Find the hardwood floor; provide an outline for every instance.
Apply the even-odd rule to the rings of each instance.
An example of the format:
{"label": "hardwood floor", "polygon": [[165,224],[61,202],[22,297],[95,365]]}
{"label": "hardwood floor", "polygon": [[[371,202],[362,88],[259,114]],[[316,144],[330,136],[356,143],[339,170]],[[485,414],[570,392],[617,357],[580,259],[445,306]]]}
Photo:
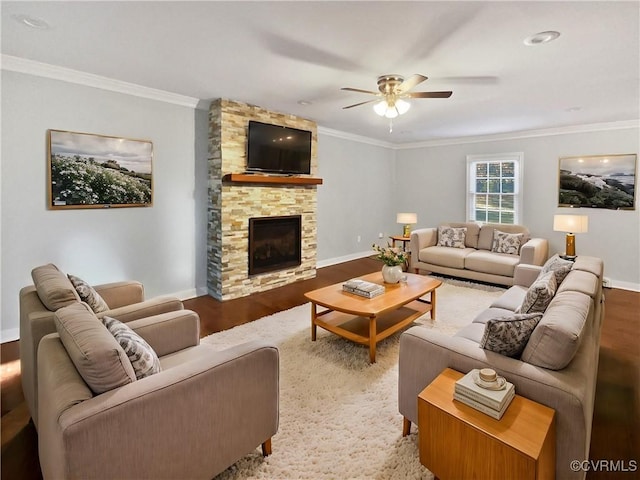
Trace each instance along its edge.
{"label": "hardwood floor", "polygon": [[[606,289],[605,319],[602,331],[599,366],[591,442],[590,459],[595,460],[616,460],[640,462],[640,349],[637,344],[640,331],[640,293],[614,289]],[[195,310],[201,317],[201,337],[305,303],[304,292],[378,270],[381,264],[375,260],[365,258],[320,269],[316,278],[239,299],[221,302],[205,296],[185,301],[185,308]],[[0,398],[2,414],[1,427],[1,478],[5,480],[29,480],[42,478],[38,460],[36,431],[31,423],[21,390],[18,341],[1,344],[0,355],[2,372]],[[590,472],[586,478],[601,480],[622,476],[632,478],[634,473]],[[402,433],[399,423],[398,436]]]}

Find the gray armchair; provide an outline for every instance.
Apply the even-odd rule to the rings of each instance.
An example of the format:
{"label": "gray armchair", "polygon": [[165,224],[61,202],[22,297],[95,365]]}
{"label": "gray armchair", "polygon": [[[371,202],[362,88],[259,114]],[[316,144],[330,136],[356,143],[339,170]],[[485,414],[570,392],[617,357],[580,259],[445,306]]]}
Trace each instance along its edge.
{"label": "gray armchair", "polygon": [[[68,277],[53,264],[37,267],[32,271],[33,285],[22,288],[19,295],[20,305],[20,349],[21,377],[24,396],[35,426],[38,428],[37,389],[37,350],[39,342],[45,335],[55,332],[54,315],[55,311],[72,303],[79,302],[80,298]],[[100,316],[108,315],[124,322],[159,314],[183,309],[183,304],[179,299],[172,296],[163,296],[144,300],[144,286],[138,281],[121,281],[93,287],[107,303],[109,309],[101,313]]]}
{"label": "gray armchair", "polygon": [[[115,478],[160,479],[212,478],[262,444],[263,456],[271,453],[271,438],[278,429],[279,357],[276,347],[259,342],[246,343],[220,351],[209,345],[199,343],[199,318],[195,312],[181,310],[130,322],[126,324],[147,341],[159,357],[163,371],[99,394],[94,394],[75,366],[73,351],[70,355],[58,333],[45,336],[40,342],[38,355],[39,455],[44,479],[111,479]],[[73,305],[57,311],[58,322],[71,314],[78,316],[78,307]],[[108,330],[97,320],[94,328],[105,330],[89,334],[90,342]],[[94,315],[88,310],[79,317]]]}

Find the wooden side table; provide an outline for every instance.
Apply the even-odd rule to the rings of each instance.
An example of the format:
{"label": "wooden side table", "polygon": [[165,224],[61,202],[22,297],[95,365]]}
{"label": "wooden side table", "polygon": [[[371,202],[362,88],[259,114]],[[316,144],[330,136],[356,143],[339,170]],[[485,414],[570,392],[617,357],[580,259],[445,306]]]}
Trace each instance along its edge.
{"label": "wooden side table", "polygon": [[390,236],[389,238],[391,239],[392,245],[391,245],[394,249],[396,246],[396,242],[402,242],[402,247],[404,251],[408,251],[406,249],[406,243],[410,241],[410,237],[396,236]]}
{"label": "wooden side table", "polygon": [[453,399],[454,384],[463,374],[447,368],[428,386],[418,396],[418,428],[420,461],[440,480],[466,478],[499,479],[511,478],[526,479],[546,479],[555,477],[555,411],[547,407],[517,395],[508,408],[501,420],[497,420]]}

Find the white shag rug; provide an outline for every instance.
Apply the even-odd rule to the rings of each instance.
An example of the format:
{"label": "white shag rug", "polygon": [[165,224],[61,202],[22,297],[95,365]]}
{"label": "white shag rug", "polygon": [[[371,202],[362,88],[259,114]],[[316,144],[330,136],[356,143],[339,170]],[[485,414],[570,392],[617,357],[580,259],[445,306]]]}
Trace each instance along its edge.
{"label": "white shag rug", "polygon": [[[257,338],[271,342],[278,347],[280,356],[280,419],[278,432],[272,439],[273,454],[264,459],[259,448],[217,476],[216,480],[239,479],[430,479],[434,476],[419,462],[416,427],[408,437],[402,437],[402,417],[398,411],[397,399],[399,332],[377,344],[376,364],[369,364],[368,347],[356,344],[318,328],[316,342],[310,340],[310,303],[203,338],[202,342],[224,348]],[[447,280],[437,291],[437,318],[434,322],[426,315],[414,322],[450,335],[470,323],[479,312],[490,305],[504,290],[463,282]]]}

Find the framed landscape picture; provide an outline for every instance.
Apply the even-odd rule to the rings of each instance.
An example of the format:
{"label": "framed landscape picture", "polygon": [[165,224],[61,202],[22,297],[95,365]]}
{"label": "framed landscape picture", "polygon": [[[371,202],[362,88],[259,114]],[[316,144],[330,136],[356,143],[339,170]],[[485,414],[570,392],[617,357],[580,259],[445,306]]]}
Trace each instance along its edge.
{"label": "framed landscape picture", "polygon": [[615,155],[606,155],[571,157],[562,157],[559,161],[559,207],[582,207],[612,209],[635,209],[635,192],[637,161],[637,154],[617,154]]}
{"label": "framed landscape picture", "polygon": [[153,147],[151,141],[129,139],[102,135],[53,130],[48,130],[49,209],[88,208],[130,207],[151,206],[153,189],[152,172]]}

